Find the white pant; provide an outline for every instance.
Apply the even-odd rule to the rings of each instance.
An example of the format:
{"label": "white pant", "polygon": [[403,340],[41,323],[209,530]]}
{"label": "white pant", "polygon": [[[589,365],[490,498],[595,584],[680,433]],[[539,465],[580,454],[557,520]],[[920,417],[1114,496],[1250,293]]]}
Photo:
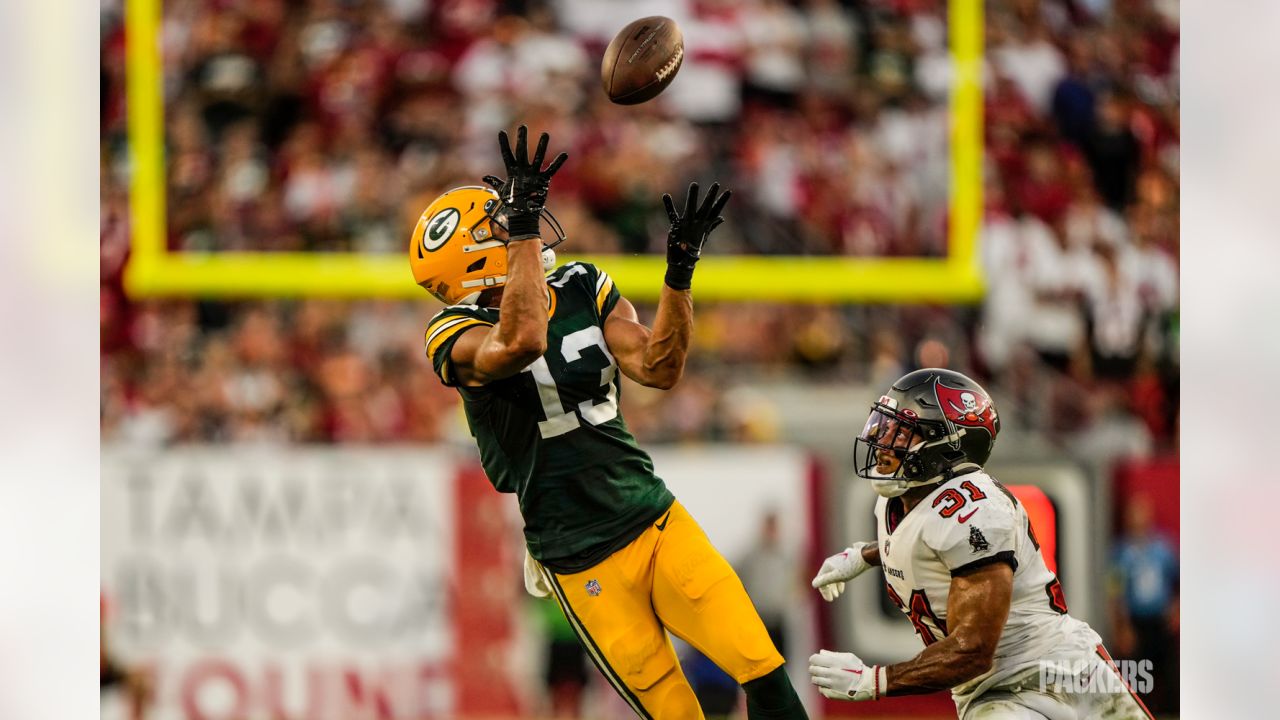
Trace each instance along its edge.
{"label": "white pant", "polygon": [[1117,692],[1066,692],[1053,687],[1040,690],[1041,668],[1032,668],[987,691],[970,701],[963,711],[962,720],[1150,720],[1151,716],[1145,708],[1128,689],[1122,678],[1107,658],[1099,654],[1090,659],[1099,661],[1092,667],[1091,672],[1110,673],[1115,682],[1108,683],[1098,682],[1099,686],[1125,688]]}

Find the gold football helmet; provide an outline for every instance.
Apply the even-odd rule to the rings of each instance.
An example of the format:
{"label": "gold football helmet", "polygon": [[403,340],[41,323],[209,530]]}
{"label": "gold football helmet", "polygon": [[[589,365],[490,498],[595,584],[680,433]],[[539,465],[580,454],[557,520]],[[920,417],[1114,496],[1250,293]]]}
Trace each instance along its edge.
{"label": "gold football helmet", "polygon": [[[497,192],[485,186],[464,186],[449,190],[433,201],[420,216],[410,239],[409,258],[415,281],[446,305],[475,303],[483,290],[503,286],[507,278],[507,241],[495,237],[495,226],[502,228],[505,239],[504,206]],[[564,239],[562,229],[544,208],[542,218],[550,223],[557,240],[550,246],[544,245],[542,252],[544,271],[552,269],[555,263],[554,246]]]}

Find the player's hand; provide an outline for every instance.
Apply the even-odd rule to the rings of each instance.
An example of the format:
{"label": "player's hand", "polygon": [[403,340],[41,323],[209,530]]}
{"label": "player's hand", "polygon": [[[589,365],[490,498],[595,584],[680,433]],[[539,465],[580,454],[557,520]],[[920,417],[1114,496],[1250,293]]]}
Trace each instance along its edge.
{"label": "player's hand", "polygon": [[887,678],[883,668],[877,665],[868,666],[853,653],[838,653],[822,649],[818,654],[812,655],[809,660],[809,671],[811,682],[819,688],[821,694],[829,699],[859,701],[880,699],[884,694]]}
{"label": "player's hand", "polygon": [[668,194],[663,194],[663,200],[671,225],[668,236],[667,251],[668,268],[665,279],[666,284],[675,290],[686,290],[690,288],[694,268],[701,255],[702,249],[710,233],[724,221],[720,214],[733,193],[729,189],[720,194],[720,185],[714,182],[700,207],[698,202],[699,186],[695,181],[689,187],[683,214],[677,212],[672,197]]}
{"label": "player's hand", "polygon": [[[507,181],[500,181],[496,188],[506,208],[508,230],[511,240],[525,239],[538,234],[539,217],[545,204],[551,179],[567,159],[567,154],[562,152],[544,169],[543,163],[549,141],[549,135],[543,132],[532,158],[528,157],[527,141],[528,129],[523,124],[518,128],[516,147],[513,154],[507,132],[499,131],[499,144],[507,175]],[[486,175],[485,181],[492,185],[498,178]]]}
{"label": "player's hand", "polygon": [[870,543],[864,542],[857,542],[842,552],[827,558],[810,584],[819,591],[824,600],[831,602],[843,592],[846,583],[872,567],[862,556],[862,549]]}
{"label": "player's hand", "polygon": [[524,560],[524,579],[526,591],[531,595],[538,598],[545,598],[551,596],[551,590],[547,582],[540,565],[530,554],[526,547],[526,554]]}

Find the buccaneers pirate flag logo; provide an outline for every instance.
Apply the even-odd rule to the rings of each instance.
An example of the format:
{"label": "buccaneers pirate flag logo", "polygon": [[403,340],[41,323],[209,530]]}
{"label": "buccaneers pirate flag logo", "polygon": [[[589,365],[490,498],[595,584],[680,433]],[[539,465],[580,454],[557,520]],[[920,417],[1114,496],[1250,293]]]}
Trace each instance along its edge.
{"label": "buccaneers pirate flag logo", "polygon": [[945,385],[938,380],[935,384],[935,390],[939,404],[946,418],[954,425],[963,427],[984,428],[994,438],[996,434],[997,417],[989,397],[980,391],[954,388]]}

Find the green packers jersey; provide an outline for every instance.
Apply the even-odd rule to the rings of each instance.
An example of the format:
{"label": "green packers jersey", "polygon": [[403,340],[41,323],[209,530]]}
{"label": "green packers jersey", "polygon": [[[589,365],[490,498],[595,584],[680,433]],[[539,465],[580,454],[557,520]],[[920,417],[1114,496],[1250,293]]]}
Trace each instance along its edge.
{"label": "green packers jersey", "polygon": [[525,524],[524,533],[532,557],[558,572],[576,572],[594,565],[635,538],[673,503],[674,497],[654,472],[651,459],[637,444],[618,411],[620,383],[617,364],[606,343],[602,326],[620,297],[609,275],[589,264],[570,263],[553,271],[547,278],[550,300],[547,350],[543,356],[516,375],[475,388],[458,385],[450,355],[457,338],[469,329],[497,324],[499,309],[465,304],[448,307],[431,319],[425,337],[427,355],[444,384],[457,387],[486,472],[497,491],[517,494]]}

